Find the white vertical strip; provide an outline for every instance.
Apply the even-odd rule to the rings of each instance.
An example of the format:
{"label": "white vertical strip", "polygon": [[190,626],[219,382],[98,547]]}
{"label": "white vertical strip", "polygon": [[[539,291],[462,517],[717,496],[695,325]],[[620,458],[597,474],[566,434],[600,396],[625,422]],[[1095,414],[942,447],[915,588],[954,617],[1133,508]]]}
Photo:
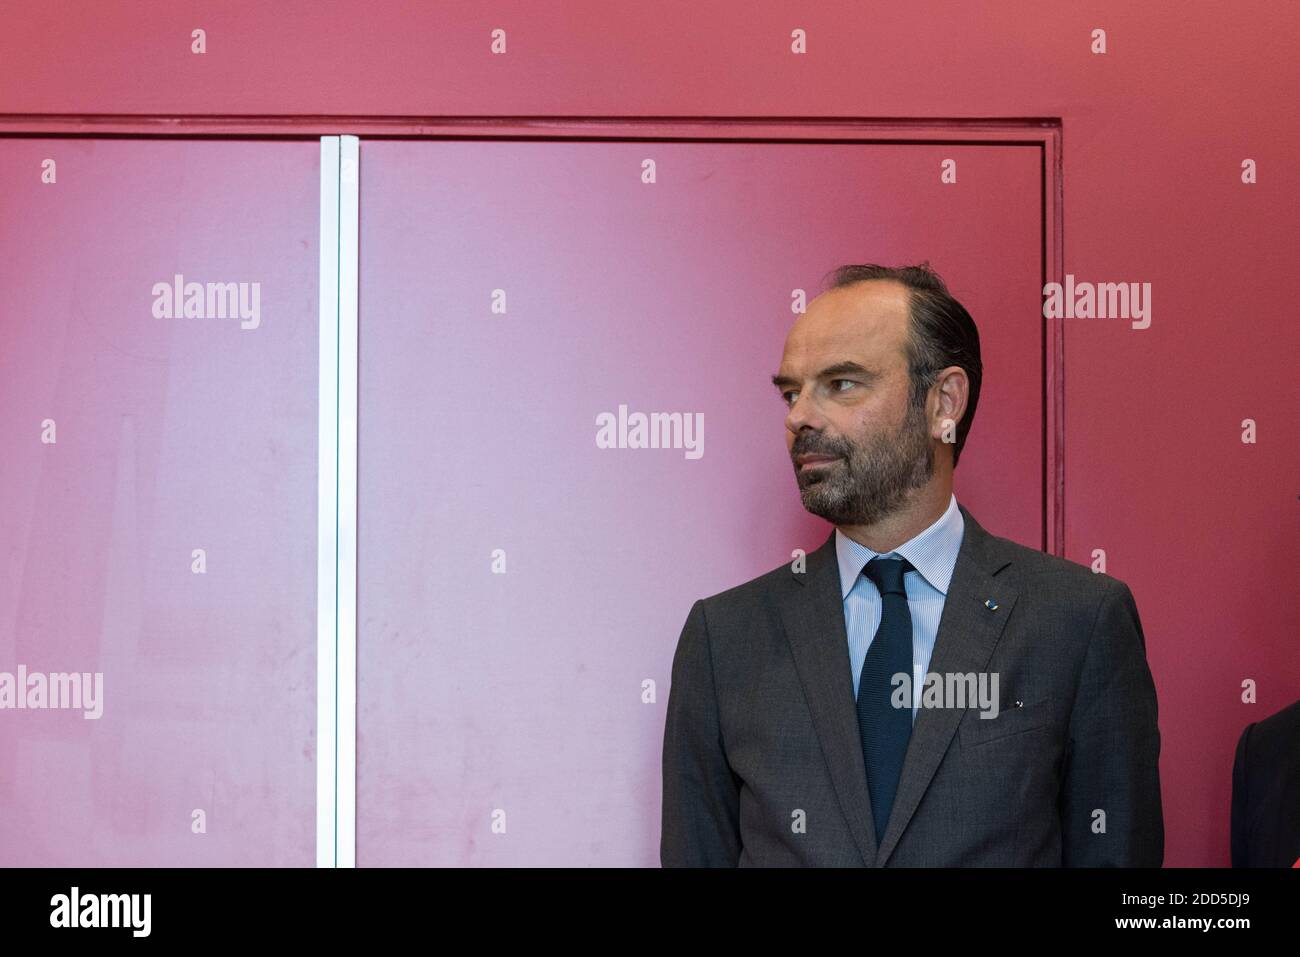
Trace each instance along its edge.
{"label": "white vertical strip", "polygon": [[355,868],[356,722],[356,647],[358,336],[359,172],[359,139],[355,136],[340,136],[338,280],[339,325],[338,482],[338,568],[337,769],[336,866]]}
{"label": "white vertical strip", "polygon": [[317,740],[316,859],[318,867],[336,867],[337,707],[337,651],[338,363],[339,137],[321,137],[320,172],[318,440],[318,492],[317,683]]}

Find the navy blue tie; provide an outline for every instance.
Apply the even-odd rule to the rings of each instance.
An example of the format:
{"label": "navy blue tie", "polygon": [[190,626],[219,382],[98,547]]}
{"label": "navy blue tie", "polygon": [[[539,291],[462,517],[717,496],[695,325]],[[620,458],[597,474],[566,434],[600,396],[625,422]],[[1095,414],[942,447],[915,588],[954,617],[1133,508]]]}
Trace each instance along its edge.
{"label": "navy blue tie", "polygon": [[882,599],[881,621],[868,650],[860,676],[856,705],[877,843],[882,842],[893,804],[912,728],[912,708],[894,708],[890,702],[896,686],[895,674],[906,674],[910,701],[913,671],[911,619],[903,582],[905,571],[913,569],[903,558],[886,559],[877,557],[868,562],[863,573],[876,584]]}

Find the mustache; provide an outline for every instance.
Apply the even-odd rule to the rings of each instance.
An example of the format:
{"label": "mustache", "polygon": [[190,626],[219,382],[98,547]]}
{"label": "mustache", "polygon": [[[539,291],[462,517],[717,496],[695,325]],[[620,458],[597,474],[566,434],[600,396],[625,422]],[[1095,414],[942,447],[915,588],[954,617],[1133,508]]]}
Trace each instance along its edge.
{"label": "mustache", "polygon": [[791,448],[790,454],[792,459],[800,455],[809,454],[836,456],[844,458],[848,457],[849,449],[846,444],[837,443],[823,438],[814,438],[804,435],[797,437]]}

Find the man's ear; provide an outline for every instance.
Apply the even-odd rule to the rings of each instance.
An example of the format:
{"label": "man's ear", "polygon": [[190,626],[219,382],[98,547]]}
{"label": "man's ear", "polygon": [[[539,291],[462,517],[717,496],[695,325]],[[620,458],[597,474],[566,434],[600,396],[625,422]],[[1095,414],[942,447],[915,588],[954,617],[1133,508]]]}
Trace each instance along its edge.
{"label": "man's ear", "polygon": [[965,370],[958,366],[950,366],[941,370],[932,389],[935,399],[935,408],[931,427],[933,436],[948,444],[955,445],[957,424],[961,421],[965,413],[969,394],[969,381]]}

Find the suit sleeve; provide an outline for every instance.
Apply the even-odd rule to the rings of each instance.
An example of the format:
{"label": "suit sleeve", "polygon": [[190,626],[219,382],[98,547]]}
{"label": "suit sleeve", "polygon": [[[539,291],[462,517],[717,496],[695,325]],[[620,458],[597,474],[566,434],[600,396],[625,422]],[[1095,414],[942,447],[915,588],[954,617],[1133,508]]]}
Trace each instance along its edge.
{"label": "suit sleeve", "polygon": [[[1163,862],[1164,832],[1159,775],[1160,734],[1158,728],[1156,691],[1146,658],[1144,636],[1133,596],[1126,583],[1115,581],[1102,598],[1085,658],[1072,712],[1061,800],[1063,865],[1077,867],[1161,867]],[[1105,831],[1100,833],[1098,810],[1104,812]]]}
{"label": "suit sleeve", "polygon": [[1232,784],[1230,814],[1230,844],[1231,866],[1237,868],[1250,866],[1247,819],[1248,797],[1247,787],[1248,775],[1248,750],[1251,731],[1256,726],[1252,723],[1247,725],[1240,736],[1235,752],[1232,776]]}
{"label": "suit sleeve", "polygon": [[709,637],[702,599],[694,602],[679,639],[673,661],[662,756],[663,792],[660,858],[662,866],[737,866],[741,848],[739,829],[739,781],[728,764],[722,743]]}

